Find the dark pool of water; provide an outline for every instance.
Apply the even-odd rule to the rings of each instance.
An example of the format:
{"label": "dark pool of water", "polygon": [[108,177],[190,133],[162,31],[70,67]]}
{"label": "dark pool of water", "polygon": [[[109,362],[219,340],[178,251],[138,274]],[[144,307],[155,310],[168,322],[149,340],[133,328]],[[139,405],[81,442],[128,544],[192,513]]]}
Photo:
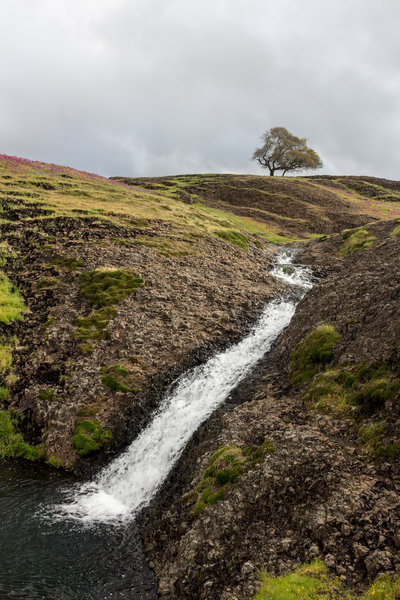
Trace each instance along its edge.
{"label": "dark pool of water", "polygon": [[136,526],[118,528],[102,525],[89,528],[77,523],[47,518],[53,506],[64,501],[66,490],[74,484],[57,472],[30,464],[0,460],[0,599],[91,600],[153,600],[156,596],[154,578],[146,563]]}

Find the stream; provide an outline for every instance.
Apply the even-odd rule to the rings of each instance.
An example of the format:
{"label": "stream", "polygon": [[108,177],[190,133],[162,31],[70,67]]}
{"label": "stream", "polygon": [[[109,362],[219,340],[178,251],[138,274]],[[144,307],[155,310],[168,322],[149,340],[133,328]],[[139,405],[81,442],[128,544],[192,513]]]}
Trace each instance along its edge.
{"label": "stream", "polygon": [[0,599],[91,600],[153,600],[156,596],[156,581],[146,562],[138,532],[134,535],[136,518],[141,509],[149,504],[177,461],[194,432],[227,397],[271,347],[272,343],[289,323],[299,300],[313,286],[310,268],[295,263],[296,249],[282,249],[271,273],[291,286],[288,295],[268,303],[253,329],[244,339],[212,357],[202,365],[188,371],[176,381],[147,426],[123,453],[102,470],[92,482],[80,484],[73,478],[53,470],[24,462],[0,460]]}

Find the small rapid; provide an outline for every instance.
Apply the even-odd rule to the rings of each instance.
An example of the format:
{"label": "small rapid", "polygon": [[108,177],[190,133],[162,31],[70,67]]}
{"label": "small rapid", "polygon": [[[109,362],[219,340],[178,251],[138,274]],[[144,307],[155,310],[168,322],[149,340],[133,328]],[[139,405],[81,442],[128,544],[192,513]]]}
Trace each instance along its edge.
{"label": "small rapid", "polygon": [[285,249],[279,251],[271,273],[289,285],[289,293],[267,305],[253,329],[242,341],[215,355],[203,364],[190,370],[178,379],[172,390],[165,398],[149,424],[122,454],[101,472],[93,482],[86,483],[73,491],[71,497],[61,504],[54,506],[53,515],[60,519],[71,519],[87,523],[122,523],[133,519],[141,509],[149,503],[179,458],[187,443],[196,430],[227,397],[271,347],[272,343],[289,323],[299,300],[312,286],[312,276],[310,268],[295,263],[297,250]]}

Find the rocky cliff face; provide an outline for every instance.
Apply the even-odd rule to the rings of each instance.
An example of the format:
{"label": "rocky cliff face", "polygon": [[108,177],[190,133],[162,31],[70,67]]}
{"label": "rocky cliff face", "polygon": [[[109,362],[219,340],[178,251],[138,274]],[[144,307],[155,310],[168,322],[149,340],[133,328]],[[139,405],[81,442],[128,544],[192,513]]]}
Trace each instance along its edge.
{"label": "rocky cliff face", "polygon": [[[227,406],[223,414],[217,415],[196,435],[169,485],[165,487],[146,519],[144,530],[148,551],[159,579],[161,598],[251,598],[257,589],[257,572],[260,567],[278,573],[292,568],[298,563],[320,556],[347,585],[358,585],[376,573],[400,570],[399,435],[400,413],[398,292],[399,288],[398,263],[400,241],[397,222],[386,222],[310,244],[301,257],[302,261],[316,265],[322,279],[302,300],[290,325],[284,332],[273,351],[252,376],[234,395],[239,406]],[[222,447],[258,451],[268,440],[270,451],[260,455],[259,461],[244,461],[242,475],[225,488],[225,499],[206,505],[201,514],[196,508],[199,490],[215,451]],[[328,354],[316,356],[312,335],[323,336],[326,330],[335,330],[336,336]],[[318,347],[327,341],[320,337]]]}

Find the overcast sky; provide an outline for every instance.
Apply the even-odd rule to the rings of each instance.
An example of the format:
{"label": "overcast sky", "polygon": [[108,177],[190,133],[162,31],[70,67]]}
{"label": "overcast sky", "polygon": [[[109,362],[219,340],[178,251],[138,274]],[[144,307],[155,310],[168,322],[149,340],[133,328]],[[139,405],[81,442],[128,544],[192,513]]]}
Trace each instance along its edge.
{"label": "overcast sky", "polygon": [[264,173],[250,158],[266,129],[281,125],[308,141],[324,160],[323,173],[375,175],[400,180],[400,0],[177,0],[0,0],[0,152],[69,166],[106,175],[158,175],[201,172]]}

